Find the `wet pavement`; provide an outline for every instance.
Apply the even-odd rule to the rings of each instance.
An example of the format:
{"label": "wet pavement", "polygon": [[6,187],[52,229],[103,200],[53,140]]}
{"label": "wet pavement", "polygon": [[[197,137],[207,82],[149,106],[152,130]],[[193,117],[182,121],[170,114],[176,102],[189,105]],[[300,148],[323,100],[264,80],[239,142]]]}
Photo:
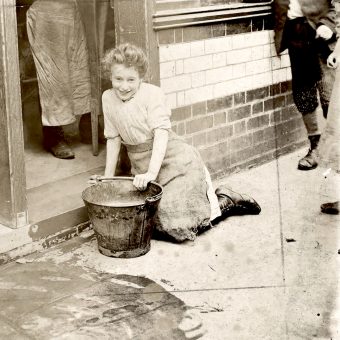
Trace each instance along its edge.
{"label": "wet pavement", "polygon": [[340,339],[339,266],[340,249],[339,230],[339,216],[320,214],[320,203],[330,200],[330,192],[321,181],[320,170],[304,172],[296,170],[297,160],[305,154],[303,149],[259,167],[216,180],[215,185],[227,183],[237,191],[251,194],[263,208],[260,216],[237,216],[229,218],[198,237],[195,241],[181,244],[152,240],[151,249],[146,255],[131,259],[119,259],[106,257],[98,252],[96,239],[91,231],[47,250],[35,253],[0,267],[0,339],[150,339],[259,340]]}

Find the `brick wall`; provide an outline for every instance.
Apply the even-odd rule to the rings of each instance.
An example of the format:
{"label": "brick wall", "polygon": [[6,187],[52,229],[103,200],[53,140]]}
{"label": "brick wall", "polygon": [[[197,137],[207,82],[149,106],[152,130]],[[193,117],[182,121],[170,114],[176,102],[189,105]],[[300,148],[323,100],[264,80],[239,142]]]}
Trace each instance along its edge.
{"label": "brick wall", "polygon": [[[239,30],[233,29],[230,35],[226,26],[221,30],[221,24],[209,27],[202,26],[186,28],[181,33],[177,30],[161,32],[159,36],[160,79],[162,88],[166,95],[168,104],[172,109],[173,130],[199,149],[212,174],[216,176],[263,163],[303,145],[306,137],[302,121],[292,101],[291,86],[291,75],[288,55],[276,56],[273,40],[273,31],[263,25],[253,30],[251,24],[238,23]],[[213,34],[220,26],[220,35]],[[190,30],[192,39],[188,39],[187,30]],[[176,34],[183,38],[176,40]]]}

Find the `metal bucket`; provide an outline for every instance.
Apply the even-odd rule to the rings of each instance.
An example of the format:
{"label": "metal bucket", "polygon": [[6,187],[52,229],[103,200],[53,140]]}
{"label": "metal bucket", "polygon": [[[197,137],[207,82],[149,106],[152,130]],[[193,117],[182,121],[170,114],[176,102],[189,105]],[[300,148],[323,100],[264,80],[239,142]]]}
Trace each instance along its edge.
{"label": "metal bucket", "polygon": [[150,250],[150,242],[151,238],[158,205],[162,195],[162,187],[158,184],[154,182],[149,183],[148,188],[144,191],[137,190],[133,185],[133,178],[129,177],[114,177],[112,178],[103,180],[92,186],[85,189],[82,194],[82,198],[84,202],[98,242],[98,249],[103,255],[122,258],[128,258],[140,256],[146,253]]}

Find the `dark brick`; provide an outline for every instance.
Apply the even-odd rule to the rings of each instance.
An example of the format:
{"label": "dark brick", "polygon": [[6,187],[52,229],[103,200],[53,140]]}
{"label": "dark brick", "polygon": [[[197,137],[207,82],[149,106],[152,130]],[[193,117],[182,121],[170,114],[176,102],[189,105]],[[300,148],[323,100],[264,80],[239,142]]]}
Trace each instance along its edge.
{"label": "dark brick", "polygon": [[232,109],[228,111],[228,121],[231,122],[239,120],[250,116],[251,112],[251,106],[249,105],[245,105],[247,106],[243,106]]}
{"label": "dark brick", "polygon": [[252,118],[248,120],[247,125],[247,130],[251,130],[270,125],[269,124],[269,115],[267,114],[265,115],[263,115]]}
{"label": "dark brick", "polygon": [[200,115],[205,115],[207,112],[207,102],[205,101],[203,102],[196,103],[192,105],[192,113],[194,117]]}
{"label": "dark brick", "polygon": [[264,88],[260,88],[252,90],[247,91],[246,96],[246,101],[249,102],[259,99],[263,99],[269,96],[269,87],[262,87]]}
{"label": "dark brick", "polygon": [[266,153],[272,150],[275,150],[276,148],[276,140],[274,139],[270,139],[272,140],[267,140],[264,142],[256,146],[256,153],[257,155]]}
{"label": "dark brick", "polygon": [[210,144],[214,144],[216,143],[227,139],[233,135],[233,130],[232,126],[224,126],[207,132],[207,143]]}
{"label": "dark brick", "polygon": [[171,44],[175,42],[175,37],[174,30],[172,29],[168,30],[162,30],[158,32],[158,41],[160,45],[163,44]]}
{"label": "dark brick", "polygon": [[218,112],[214,114],[214,126],[221,125],[221,124],[225,124],[226,122],[226,112]]}
{"label": "dark brick", "polygon": [[251,19],[239,19],[241,20],[236,20],[228,21],[227,25],[226,26],[226,31],[227,35],[231,35],[244,33],[251,32]]}
{"label": "dark brick", "polygon": [[282,82],[281,85],[281,93],[284,93],[292,91],[292,86],[291,81],[285,81],[287,82]]}
{"label": "dark brick", "polygon": [[221,110],[228,108],[232,106],[232,96],[225,96],[227,97],[223,97],[210,100],[207,101],[207,112],[213,112]]}
{"label": "dark brick", "polygon": [[246,103],[245,102],[245,92],[242,92],[234,94],[234,105],[236,106],[242,104]]}
{"label": "dark brick", "polygon": [[284,121],[292,119],[298,117],[300,117],[300,115],[294,106],[287,106],[289,107],[284,107],[281,112],[281,120]]}
{"label": "dark brick", "polygon": [[207,39],[212,37],[212,34],[211,25],[202,25],[200,26],[192,26],[183,28],[183,42],[188,42],[192,41],[199,40]]}
{"label": "dark brick", "polygon": [[286,94],[286,105],[295,105],[294,101],[293,96],[292,94],[288,94],[287,96]]}
{"label": "dark brick", "polygon": [[230,146],[230,150],[234,151],[246,149],[252,145],[252,134],[246,134],[248,135],[244,135],[231,139],[229,142]]}
{"label": "dark brick", "polygon": [[274,105],[273,104],[273,99],[271,98],[264,101],[264,112],[268,111],[273,110]]}
{"label": "dark brick", "polygon": [[273,96],[277,95],[281,93],[281,84],[273,84],[275,85],[271,85],[270,88],[270,95]]}
{"label": "dark brick", "polygon": [[193,136],[193,145],[196,147],[203,146],[201,145],[206,145],[207,141],[207,139],[206,132],[198,134],[197,134]]}
{"label": "dark brick", "polygon": [[[218,144],[207,147],[208,148],[200,149],[199,151],[206,165],[211,173],[212,174],[218,172],[223,171],[229,168],[230,164],[229,151],[228,142],[226,141]],[[216,155],[220,155],[217,158]]]}
{"label": "dark brick", "polygon": [[270,114],[270,124],[276,124],[281,122],[281,110],[277,110],[271,113]]}
{"label": "dark brick", "polygon": [[178,135],[182,136],[185,135],[185,124],[184,122],[180,122],[178,125],[177,130]]}
{"label": "dark brick", "polygon": [[172,109],[172,113],[171,118],[173,121],[178,121],[185,120],[191,117],[191,106],[184,106],[178,108]]}
{"label": "dark brick", "polygon": [[252,113],[253,115],[259,113],[263,112],[263,108],[264,108],[263,102],[259,102],[252,105]]}
{"label": "dark brick", "polygon": [[274,126],[273,126],[260,130],[254,131],[253,134],[253,145],[257,145],[263,143],[264,141],[271,140],[275,140],[276,136],[276,130]]}
{"label": "dark brick", "polygon": [[284,95],[280,96],[278,96],[273,98],[273,107],[276,108],[281,108],[285,107],[286,103],[286,99]]}
{"label": "dark brick", "polygon": [[[242,149],[242,151],[235,152],[231,152],[230,157],[230,161],[231,165],[239,164],[240,163],[244,162],[250,158],[254,157],[254,148],[252,146]],[[233,149],[230,150],[234,151]]]}
{"label": "dark brick", "polygon": [[244,120],[242,121],[240,121],[233,124],[234,128],[234,134],[237,135],[244,133],[246,130],[246,124]]}
{"label": "dark brick", "polygon": [[189,121],[186,122],[186,133],[188,134],[197,132],[202,131],[206,129],[211,128],[213,125],[213,118],[212,116],[208,116],[206,117],[196,118],[196,119]]}

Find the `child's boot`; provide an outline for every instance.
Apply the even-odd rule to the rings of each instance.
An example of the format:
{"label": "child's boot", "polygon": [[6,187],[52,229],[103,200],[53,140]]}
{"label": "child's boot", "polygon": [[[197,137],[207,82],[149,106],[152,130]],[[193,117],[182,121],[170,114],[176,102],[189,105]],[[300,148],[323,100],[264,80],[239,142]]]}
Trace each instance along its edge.
{"label": "child's boot", "polygon": [[75,157],[74,153],[70,147],[65,139],[63,130],[62,126],[43,126],[43,140],[44,148],[48,151],[52,153],[56,158],[65,159],[72,159]]}
{"label": "child's boot", "polygon": [[310,147],[306,156],[305,156],[301,159],[300,160],[298,164],[298,169],[301,170],[311,170],[317,167],[318,164],[316,151],[320,138],[320,134],[316,135],[310,136],[309,135]]}

